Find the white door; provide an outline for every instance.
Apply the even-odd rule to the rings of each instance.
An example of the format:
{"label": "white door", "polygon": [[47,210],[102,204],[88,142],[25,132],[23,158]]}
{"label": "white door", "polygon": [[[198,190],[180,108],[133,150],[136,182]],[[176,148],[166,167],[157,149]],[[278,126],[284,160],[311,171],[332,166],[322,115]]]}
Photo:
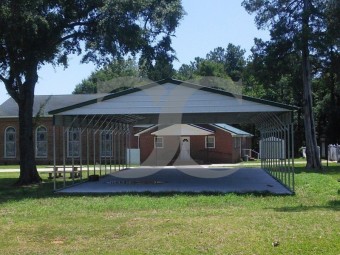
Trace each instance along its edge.
{"label": "white door", "polygon": [[179,159],[184,161],[189,160],[190,160],[190,137],[181,137],[180,140],[180,152]]}

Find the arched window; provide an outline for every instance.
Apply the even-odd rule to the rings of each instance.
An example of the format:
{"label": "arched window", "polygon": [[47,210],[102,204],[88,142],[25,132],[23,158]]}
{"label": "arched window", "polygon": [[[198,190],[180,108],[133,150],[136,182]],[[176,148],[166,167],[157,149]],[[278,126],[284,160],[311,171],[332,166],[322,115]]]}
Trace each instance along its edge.
{"label": "arched window", "polygon": [[7,127],[5,131],[5,158],[15,158],[16,156],[16,131],[14,127]]}
{"label": "arched window", "polygon": [[67,137],[68,139],[67,154],[68,157],[79,157],[80,153],[80,129],[76,128],[70,128],[68,132],[68,136]]}
{"label": "arched window", "polygon": [[40,126],[36,128],[36,149],[36,157],[39,158],[46,158],[47,156],[47,147],[48,149],[47,142],[47,128],[43,126]]}
{"label": "arched window", "polygon": [[101,152],[101,157],[111,157],[112,155],[112,131],[105,130],[101,132],[100,140]]}

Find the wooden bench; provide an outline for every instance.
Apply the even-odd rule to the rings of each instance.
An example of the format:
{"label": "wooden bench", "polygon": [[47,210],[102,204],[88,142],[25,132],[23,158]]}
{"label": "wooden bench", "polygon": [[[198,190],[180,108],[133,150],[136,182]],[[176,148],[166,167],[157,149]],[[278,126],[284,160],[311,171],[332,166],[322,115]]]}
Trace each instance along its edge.
{"label": "wooden bench", "polygon": [[49,175],[48,179],[53,179],[54,175],[56,177],[54,178],[63,177],[63,172],[71,174],[70,175],[69,178],[71,179],[75,178],[79,178],[81,177],[81,173],[80,168],[79,166],[48,166],[48,168],[52,168],[52,170],[50,171],[44,171],[47,172]]}

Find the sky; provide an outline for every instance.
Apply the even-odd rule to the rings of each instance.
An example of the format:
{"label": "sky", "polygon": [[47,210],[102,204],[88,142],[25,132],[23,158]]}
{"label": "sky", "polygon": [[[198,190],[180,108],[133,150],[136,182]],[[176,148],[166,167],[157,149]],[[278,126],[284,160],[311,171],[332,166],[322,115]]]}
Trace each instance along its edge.
{"label": "sky", "polygon": [[[241,48],[246,50],[246,55],[250,55],[250,50],[254,43],[254,37],[261,38],[265,40],[269,39],[269,35],[268,31],[258,30],[254,23],[254,16],[249,15],[241,5],[242,0],[182,0],[183,6],[187,14],[180,23],[176,31],[172,46],[175,50],[178,61],[173,63],[176,70],[183,64],[188,64],[196,57],[205,57],[208,52],[218,47],[225,47],[230,43],[241,46]],[[58,67],[54,68],[49,64],[42,67],[39,71],[39,80],[36,86],[35,95],[46,95],[69,94],[74,90],[75,86],[97,69],[94,64],[80,64],[80,57],[71,55],[68,68]],[[9,98],[3,82],[0,85],[0,105]]]}

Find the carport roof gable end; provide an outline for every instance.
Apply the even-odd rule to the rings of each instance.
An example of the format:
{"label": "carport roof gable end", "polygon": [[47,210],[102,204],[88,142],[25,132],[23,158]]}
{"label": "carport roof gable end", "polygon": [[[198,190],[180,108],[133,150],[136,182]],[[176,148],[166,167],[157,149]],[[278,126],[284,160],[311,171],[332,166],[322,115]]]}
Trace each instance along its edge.
{"label": "carport roof gable end", "polygon": [[[146,98],[141,99],[139,107],[134,100],[128,100],[134,98],[131,96],[142,96],[141,92],[158,86],[169,85],[177,86],[178,85],[183,86],[183,88],[190,88],[201,92],[200,96],[208,96],[219,95],[220,99],[225,95],[225,99],[234,100],[234,102],[243,102],[243,107],[248,107],[252,108],[251,105],[260,107],[264,112],[267,108],[269,111],[282,112],[295,110],[298,108],[292,106],[273,102],[261,99],[254,98],[246,96],[243,96],[212,88],[171,79],[168,79],[152,83],[136,88],[129,89],[116,93],[110,94],[101,98],[87,101],[81,103],[58,109],[48,112],[51,114],[67,115],[100,114],[96,112],[105,109],[115,109],[112,114],[156,114],[160,107],[153,107]],[[209,112],[216,110],[218,105],[211,105],[210,103],[206,105],[202,105],[201,109],[199,109],[198,105],[190,105],[198,112],[205,109]],[[120,108],[114,108],[109,106],[110,103],[114,102],[118,103],[116,99],[120,99],[119,107],[120,106],[125,103],[126,104]],[[246,109],[238,108],[242,112],[248,111]],[[106,112],[101,112],[101,114],[109,114],[110,110]],[[169,112],[171,112],[171,107],[167,107]],[[250,112],[255,109],[248,109]],[[188,112],[192,113],[189,108]],[[233,104],[232,100],[229,104]]]}

